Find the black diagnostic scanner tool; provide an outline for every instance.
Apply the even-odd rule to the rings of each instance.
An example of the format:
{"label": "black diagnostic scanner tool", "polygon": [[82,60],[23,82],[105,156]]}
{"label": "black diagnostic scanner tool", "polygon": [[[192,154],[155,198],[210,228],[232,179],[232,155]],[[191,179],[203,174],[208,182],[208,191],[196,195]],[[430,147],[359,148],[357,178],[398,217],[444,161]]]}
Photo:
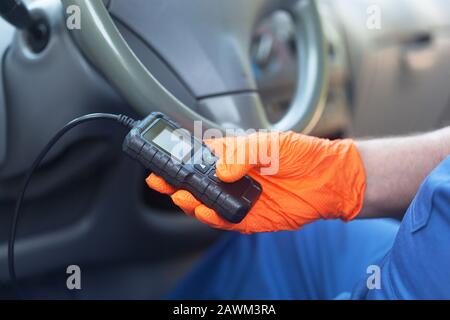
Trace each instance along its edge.
{"label": "black diagnostic scanner tool", "polygon": [[224,183],[217,178],[215,165],[217,158],[203,142],[161,113],[153,113],[138,123],[130,132],[125,139],[123,145],[123,150],[133,158],[138,160],[148,169],[164,179],[177,189],[184,189],[190,192],[200,201],[217,212],[223,218],[232,223],[238,223],[242,221],[259,197],[262,191],[262,186],[248,175],[233,183]]}

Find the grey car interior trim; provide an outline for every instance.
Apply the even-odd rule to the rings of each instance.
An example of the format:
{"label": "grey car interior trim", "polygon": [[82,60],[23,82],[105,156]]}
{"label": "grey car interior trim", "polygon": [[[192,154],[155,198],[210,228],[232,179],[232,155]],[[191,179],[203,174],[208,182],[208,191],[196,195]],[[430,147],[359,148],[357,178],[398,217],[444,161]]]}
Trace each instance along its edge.
{"label": "grey car interior trim", "polygon": [[[192,120],[202,120],[204,128],[223,128],[223,126],[204,117],[186,106],[173,96],[144,66],[130,48],[119,32],[103,3],[99,1],[86,0],[63,0],[64,6],[75,5],[80,7],[82,14],[82,28],[72,32],[81,49],[91,61],[137,111],[144,115],[156,110],[163,111],[189,129],[192,125]],[[296,35],[299,49],[300,71],[297,92],[292,105],[284,118],[276,124],[270,124],[267,119],[261,103],[252,105],[255,110],[251,113],[254,118],[249,122],[253,125],[257,124],[259,128],[270,128],[280,130],[298,129],[309,130],[311,126],[318,118],[323,108],[323,100],[326,90],[326,72],[325,45],[320,20],[315,2],[311,0],[294,1],[293,7],[283,1],[279,4],[289,10],[294,17],[298,28]],[[246,127],[247,119],[240,119],[239,126]]]}
{"label": "grey car interior trim", "polygon": [[187,85],[177,74],[157,51],[153,49],[150,45],[135,32],[131,29],[122,21],[113,15],[113,19],[120,32],[127,42],[127,43],[146,68],[152,72],[157,77],[159,82],[179,99],[183,104],[192,109],[195,109],[197,101],[195,96],[189,89]]}
{"label": "grey car interior trim", "polygon": [[5,160],[7,149],[7,122],[6,103],[6,99],[4,75],[4,69],[5,57],[11,40],[13,36],[14,30],[10,25],[5,22],[6,21],[0,20],[0,35],[1,33],[0,42],[0,167]]}
{"label": "grey car interior trim", "polygon": [[4,88],[4,79],[3,66],[5,62],[5,58],[7,50],[6,48],[1,56],[0,54],[0,166],[3,164],[6,158],[7,148],[7,123],[6,102],[6,96]]}

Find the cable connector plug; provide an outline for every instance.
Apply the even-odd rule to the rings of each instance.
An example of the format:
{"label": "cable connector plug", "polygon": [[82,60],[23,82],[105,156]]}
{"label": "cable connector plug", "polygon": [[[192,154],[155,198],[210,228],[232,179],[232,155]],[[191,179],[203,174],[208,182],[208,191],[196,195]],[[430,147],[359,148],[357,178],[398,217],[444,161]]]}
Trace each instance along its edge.
{"label": "cable connector plug", "polygon": [[117,121],[121,124],[130,129],[131,129],[136,125],[138,121],[135,120],[125,115],[119,115]]}

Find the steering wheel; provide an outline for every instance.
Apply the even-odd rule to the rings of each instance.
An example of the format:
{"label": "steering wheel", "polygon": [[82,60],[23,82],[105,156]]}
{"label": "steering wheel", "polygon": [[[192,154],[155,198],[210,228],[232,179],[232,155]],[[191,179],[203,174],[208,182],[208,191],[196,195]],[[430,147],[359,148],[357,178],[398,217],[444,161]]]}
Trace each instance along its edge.
{"label": "steering wheel", "polygon": [[[74,37],[81,50],[92,63],[139,114],[145,115],[153,111],[162,111],[188,129],[192,129],[194,121],[202,120],[203,129],[212,128],[224,129],[230,127],[264,129],[273,129],[283,131],[292,129],[309,133],[319,119],[324,106],[323,100],[326,94],[326,49],[320,20],[315,0],[274,0],[250,1],[244,4],[240,1],[190,1],[189,5],[194,9],[203,8],[210,3],[204,25],[200,21],[192,22],[199,25],[197,31],[205,33],[204,27],[212,32],[219,30],[226,36],[202,37],[207,39],[203,45],[205,52],[204,65],[210,65],[211,69],[206,69],[195,62],[175,68],[192,88],[196,96],[208,97],[199,102],[200,107],[196,110],[184,104],[165,88],[151,72],[146,68],[121,35],[103,1],[93,0],[62,0],[66,8],[72,5],[79,6],[81,14],[81,30],[73,30]],[[257,90],[252,72],[249,51],[252,29],[257,22],[270,12],[281,8],[291,14],[295,23],[295,33],[298,61],[298,77],[295,95],[286,114],[276,123],[269,122]],[[159,48],[162,57],[166,51],[169,56],[166,60],[171,61],[170,55],[185,53],[188,60],[196,53],[189,37],[177,36],[178,50],[174,47]],[[205,74],[203,79],[193,84],[185,76],[190,71],[195,72],[194,66],[200,69],[196,72]],[[127,7],[149,6],[148,1],[135,0],[126,2]],[[158,9],[163,15],[171,5],[178,6],[173,1],[167,0],[163,7]],[[157,23],[163,35],[168,28],[162,18]],[[211,90],[211,81],[222,84]],[[227,54],[231,47],[235,52]],[[182,23],[178,28],[182,34]],[[233,43],[229,47],[222,43]],[[215,46],[219,51],[209,49]],[[224,101],[224,97],[232,98]]]}

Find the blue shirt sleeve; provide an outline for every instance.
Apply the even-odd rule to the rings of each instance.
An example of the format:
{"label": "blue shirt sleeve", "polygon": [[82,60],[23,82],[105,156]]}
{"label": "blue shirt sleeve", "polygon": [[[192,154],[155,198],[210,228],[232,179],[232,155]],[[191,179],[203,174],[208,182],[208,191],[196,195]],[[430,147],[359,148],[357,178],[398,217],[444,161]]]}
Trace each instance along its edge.
{"label": "blue shirt sleeve", "polygon": [[353,291],[352,298],[359,299],[450,299],[450,156],[438,166],[432,172],[424,181],[405,215],[392,248],[380,263],[380,288],[367,289],[366,278],[358,284]]}

